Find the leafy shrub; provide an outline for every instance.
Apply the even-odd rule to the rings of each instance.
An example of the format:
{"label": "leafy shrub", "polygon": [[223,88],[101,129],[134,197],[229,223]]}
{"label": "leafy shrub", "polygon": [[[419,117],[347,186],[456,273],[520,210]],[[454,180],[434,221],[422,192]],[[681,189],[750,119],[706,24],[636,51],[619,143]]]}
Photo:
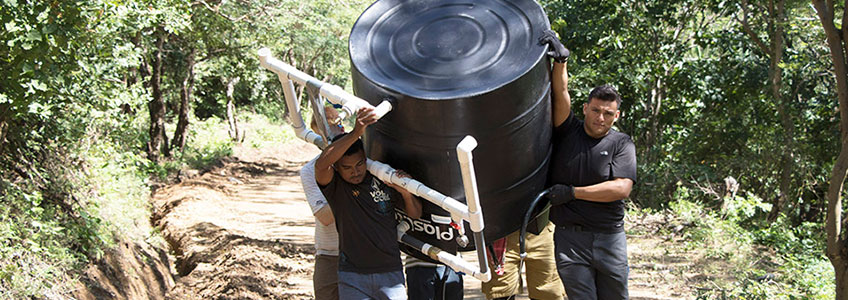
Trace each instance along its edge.
{"label": "leafy shrub", "polygon": [[193,168],[198,168],[209,165],[223,157],[228,156],[233,154],[234,142],[230,140],[227,131],[227,125],[226,121],[216,117],[212,117],[202,121],[195,121],[190,125],[187,146],[183,153],[176,153],[176,159]]}
{"label": "leafy shrub", "polygon": [[[250,130],[246,137],[244,143],[254,148],[259,149],[269,147],[278,146],[292,141],[298,139],[289,125],[286,123],[281,124],[273,119],[259,114],[244,114],[243,117],[245,123],[249,124],[249,126],[245,126],[246,130]],[[309,122],[309,118],[305,118],[305,122]]]}
{"label": "leafy shrub", "polygon": [[0,180],[0,238],[0,287],[0,298],[9,299],[17,299],[52,293],[51,289],[65,289],[62,285],[56,284],[64,273],[72,267],[78,259],[64,241],[63,224],[53,217],[53,213],[45,211],[40,205],[43,199],[39,192],[27,193],[12,183],[5,180]]}
{"label": "leafy shrub", "polygon": [[706,257],[726,261],[730,270],[714,270],[731,274],[735,280],[730,282],[712,281],[713,288],[699,289],[695,296],[699,299],[832,299],[834,295],[833,269],[826,257],[822,255],[824,248],[823,224],[805,222],[798,226],[793,226],[784,215],[771,225],[755,221],[770,210],[770,206],[751,194],[733,199],[725,199],[726,205],[723,211],[719,212],[691,200],[700,198],[690,189],[680,184],[675,192],[676,200],[668,204],[668,211],[676,222],[688,225],[682,235],[688,249],[702,251]]}

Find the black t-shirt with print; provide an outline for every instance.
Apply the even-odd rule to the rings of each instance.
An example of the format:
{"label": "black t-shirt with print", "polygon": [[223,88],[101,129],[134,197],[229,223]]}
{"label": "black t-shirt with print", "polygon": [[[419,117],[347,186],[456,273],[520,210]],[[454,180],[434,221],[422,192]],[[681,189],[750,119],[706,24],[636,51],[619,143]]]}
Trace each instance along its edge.
{"label": "black t-shirt with print", "polygon": [[[550,176],[551,184],[565,184],[577,187],[592,185],[617,178],[628,178],[636,182],[636,160],[634,143],[628,135],[611,129],[607,135],[599,139],[592,138],[585,132],[584,121],[576,118],[572,112],[566,120],[554,130],[554,151],[552,158]],[[593,202],[576,199],[565,205],[559,205],[551,208],[550,217],[556,225],[578,225],[595,232],[623,232],[623,218],[625,213],[624,200],[619,200],[606,203]]]}
{"label": "black t-shirt with print", "polygon": [[327,186],[321,187],[322,192],[328,201],[334,215],[336,227],[339,235],[339,270],[367,274],[388,272],[402,270],[402,266],[397,238],[396,222],[394,211],[396,201],[402,201],[402,196],[395,189],[388,186],[380,180],[369,173],[360,184],[351,184],[345,181],[334,171],[333,178]]}

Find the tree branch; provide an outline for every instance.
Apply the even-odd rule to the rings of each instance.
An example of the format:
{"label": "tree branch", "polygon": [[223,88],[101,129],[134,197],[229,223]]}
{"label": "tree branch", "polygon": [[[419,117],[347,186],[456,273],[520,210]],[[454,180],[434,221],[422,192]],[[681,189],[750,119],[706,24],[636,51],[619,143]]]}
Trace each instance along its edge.
{"label": "tree branch", "polygon": [[199,4],[203,5],[209,10],[222,17],[234,23],[240,22],[252,16],[260,14],[264,10],[258,10],[254,12],[245,14],[239,17],[233,17],[226,14],[220,11],[218,6],[212,7],[209,3],[204,0],[198,0],[194,2],[193,1],[192,6]]}
{"label": "tree branch", "polygon": [[760,49],[770,58],[773,56],[773,53],[752,29],[748,21],[748,16],[749,12],[748,7],[748,0],[742,0],[742,19],[737,18],[744,30]]}
{"label": "tree branch", "polygon": [[[223,48],[217,48],[219,49],[208,50],[205,56],[201,58],[196,60],[196,62],[202,62],[215,57],[218,54],[226,51],[231,49]],[[242,48],[244,47],[240,47],[238,48]]]}

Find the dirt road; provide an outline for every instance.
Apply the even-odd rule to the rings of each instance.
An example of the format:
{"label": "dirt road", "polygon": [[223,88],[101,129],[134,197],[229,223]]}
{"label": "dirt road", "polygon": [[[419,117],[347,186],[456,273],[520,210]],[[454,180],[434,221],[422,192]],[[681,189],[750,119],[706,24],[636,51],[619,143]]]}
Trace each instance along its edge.
{"label": "dirt road", "polygon": [[[167,296],[172,299],[311,299],[312,290],[313,242],[313,219],[301,189],[298,172],[303,164],[319,153],[314,146],[298,141],[277,148],[259,150],[244,148],[236,149],[235,156],[196,175],[186,171],[181,177],[182,182],[157,190],[153,198],[153,224],[161,230],[176,257],[175,269],[178,274],[175,287]],[[640,268],[637,261],[631,273],[631,295],[633,299],[681,299],[692,293],[659,281],[656,272],[650,268]],[[479,291],[480,283],[475,278],[465,276],[465,299],[485,299]],[[640,257],[640,252],[650,252],[631,238],[630,257]],[[463,255],[474,259],[477,255]],[[528,299],[525,294],[518,299]]]}

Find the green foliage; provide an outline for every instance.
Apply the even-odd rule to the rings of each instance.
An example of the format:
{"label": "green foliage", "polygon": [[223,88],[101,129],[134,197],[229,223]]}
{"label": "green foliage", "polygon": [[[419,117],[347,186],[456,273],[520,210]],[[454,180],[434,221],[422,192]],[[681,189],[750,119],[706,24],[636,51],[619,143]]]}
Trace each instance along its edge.
{"label": "green foliage", "polygon": [[[86,103],[68,103],[63,110],[51,109],[52,119],[39,119],[25,118],[15,122],[24,126],[11,128],[0,158],[0,178],[3,209],[0,213],[1,243],[0,298],[61,297],[71,289],[73,271],[90,259],[100,257],[105,247],[112,247],[115,236],[140,240],[149,236],[148,187],[145,174],[136,169],[147,161],[135,153],[141,133],[135,118],[120,114],[119,109],[101,110]],[[32,131],[44,131],[50,135],[33,135]]]}
{"label": "green foliage", "polygon": [[687,241],[690,248],[704,248],[707,257],[718,258],[736,262],[748,255],[752,249],[752,240],[751,235],[737,224],[726,220],[715,214],[711,213],[699,204],[685,200],[688,193],[687,188],[680,188],[680,199],[670,203],[669,208],[671,213],[682,220],[682,225],[690,229],[684,231],[683,236]]}
{"label": "green foliage", "polygon": [[740,196],[730,197],[723,198],[724,204],[724,217],[729,221],[750,228],[759,225],[763,225],[763,223],[758,223],[772,208],[772,204],[765,202],[753,193],[748,192],[744,197]]}
{"label": "green foliage", "polygon": [[699,299],[832,299],[834,294],[833,270],[827,258],[823,256],[823,226],[819,223],[805,223],[795,227],[784,217],[770,225],[763,222],[753,222],[758,216],[769,211],[770,207],[752,194],[724,200],[728,202],[722,210],[718,211],[693,201],[703,192],[680,185],[675,193],[675,201],[669,203],[667,212],[671,214],[672,228],[679,225],[681,236],[688,250],[703,253],[704,258],[722,261],[730,269],[712,270],[708,266],[702,267],[708,272],[718,272],[731,275],[732,281],[715,279],[703,284],[695,296]]}
{"label": "green foliage", "polygon": [[236,77],[240,79],[234,88],[233,97],[237,106],[250,106],[258,112],[279,120],[286,113],[281,87],[276,75],[259,67],[255,52],[263,46],[272,49],[277,57],[305,72],[327,82],[345,87],[349,77],[349,65],[347,49],[347,40],[350,29],[357,16],[371,2],[361,0],[340,2],[324,0],[318,1],[288,1],[275,1],[228,2],[217,7],[218,13],[212,12],[202,6],[194,6],[192,35],[198,38],[197,49],[205,49],[197,55],[204,60],[197,67],[197,116],[202,119],[213,116],[225,118],[226,88],[228,82]]}
{"label": "green foliage", "polygon": [[127,67],[139,65],[141,53],[126,42],[117,42],[121,33],[127,31],[123,19],[134,4],[99,1],[5,1],[0,6],[0,21],[5,25],[4,42],[0,47],[0,62],[5,73],[1,80],[0,127],[0,192],[3,210],[0,216],[0,298],[65,298],[73,282],[73,272],[90,259],[101,257],[104,248],[112,246],[115,237],[144,238],[149,236],[146,175],[137,169],[145,163],[136,151],[144,141],[143,120],[134,115],[146,102],[144,88],[139,84],[129,85],[121,80]]}
{"label": "green foliage", "polygon": [[251,125],[245,129],[250,131],[243,143],[257,149],[269,148],[289,143],[297,139],[294,132],[288,124],[282,124],[272,121],[263,115],[253,114],[244,115],[244,121]]}
{"label": "green foliage", "polygon": [[0,82],[3,97],[11,107],[10,111],[13,116],[30,113],[41,114],[48,114],[51,107],[68,99],[61,96],[57,99],[33,104],[34,100],[44,97],[48,98],[60,95],[62,91],[48,86],[67,84],[67,82],[54,82],[52,74],[61,73],[70,78],[79,67],[72,59],[76,54],[80,43],[85,43],[86,39],[79,39],[88,15],[86,11],[89,7],[87,1],[4,1],[0,6],[0,22],[5,26],[0,33],[4,42],[0,44],[0,66],[4,71],[4,75]]}
{"label": "green foliage", "polygon": [[[141,164],[148,173],[159,180],[166,180],[168,176],[173,174],[182,169],[187,168],[201,169],[217,163],[223,158],[234,154],[234,149],[238,145],[229,138],[227,131],[227,121],[214,117],[203,120],[193,120],[187,147],[183,152],[179,152],[170,160],[161,164],[153,164],[145,161]],[[237,116],[241,120],[240,127],[247,133],[242,145],[257,149],[269,148],[285,144],[297,139],[289,125],[275,122],[260,114],[245,112]],[[173,127],[172,123],[167,127]]]}
{"label": "green foliage", "polygon": [[47,294],[60,277],[77,261],[73,252],[65,245],[60,244],[64,239],[63,224],[55,219],[53,215],[40,206],[43,199],[41,193],[28,193],[8,181],[2,180],[0,184],[0,199],[3,204],[0,208],[0,246],[0,281],[0,297],[8,299],[22,298]]}
{"label": "green foliage", "polygon": [[720,289],[707,290],[709,289],[700,290],[696,295],[697,299],[780,299],[784,300],[811,299],[823,300],[828,299],[834,299],[834,284],[830,278],[834,277],[833,267],[825,256],[804,258],[786,257],[777,260],[783,264],[778,268],[777,275],[760,270],[743,271],[735,275],[739,280]]}
{"label": "green foliage", "polygon": [[178,162],[182,161],[186,165],[193,168],[201,168],[212,164],[222,158],[233,154],[233,148],[236,144],[230,140],[226,130],[226,121],[218,118],[210,118],[203,121],[195,122],[191,128],[191,132],[187,150],[181,153],[176,157]]}
{"label": "green foliage", "polygon": [[825,247],[824,243],[825,233],[823,224],[819,223],[805,222],[799,225],[793,225],[784,217],[768,227],[755,228],[754,232],[754,236],[758,243],[772,247],[776,249],[778,253],[789,255],[795,255],[799,256],[824,253]]}
{"label": "green foliage", "polygon": [[130,240],[146,240],[150,235],[151,228],[147,222],[139,222],[149,218],[150,213],[149,194],[149,174],[144,170],[149,161],[137,151],[138,139],[143,133],[144,124],[134,117],[124,120],[109,117],[92,120],[93,126],[99,133],[90,132],[87,139],[82,144],[78,154],[83,157],[89,171],[85,174],[87,179],[83,187],[90,188],[91,201],[98,206],[92,212],[102,219],[107,232],[106,237],[113,234],[120,238]]}

